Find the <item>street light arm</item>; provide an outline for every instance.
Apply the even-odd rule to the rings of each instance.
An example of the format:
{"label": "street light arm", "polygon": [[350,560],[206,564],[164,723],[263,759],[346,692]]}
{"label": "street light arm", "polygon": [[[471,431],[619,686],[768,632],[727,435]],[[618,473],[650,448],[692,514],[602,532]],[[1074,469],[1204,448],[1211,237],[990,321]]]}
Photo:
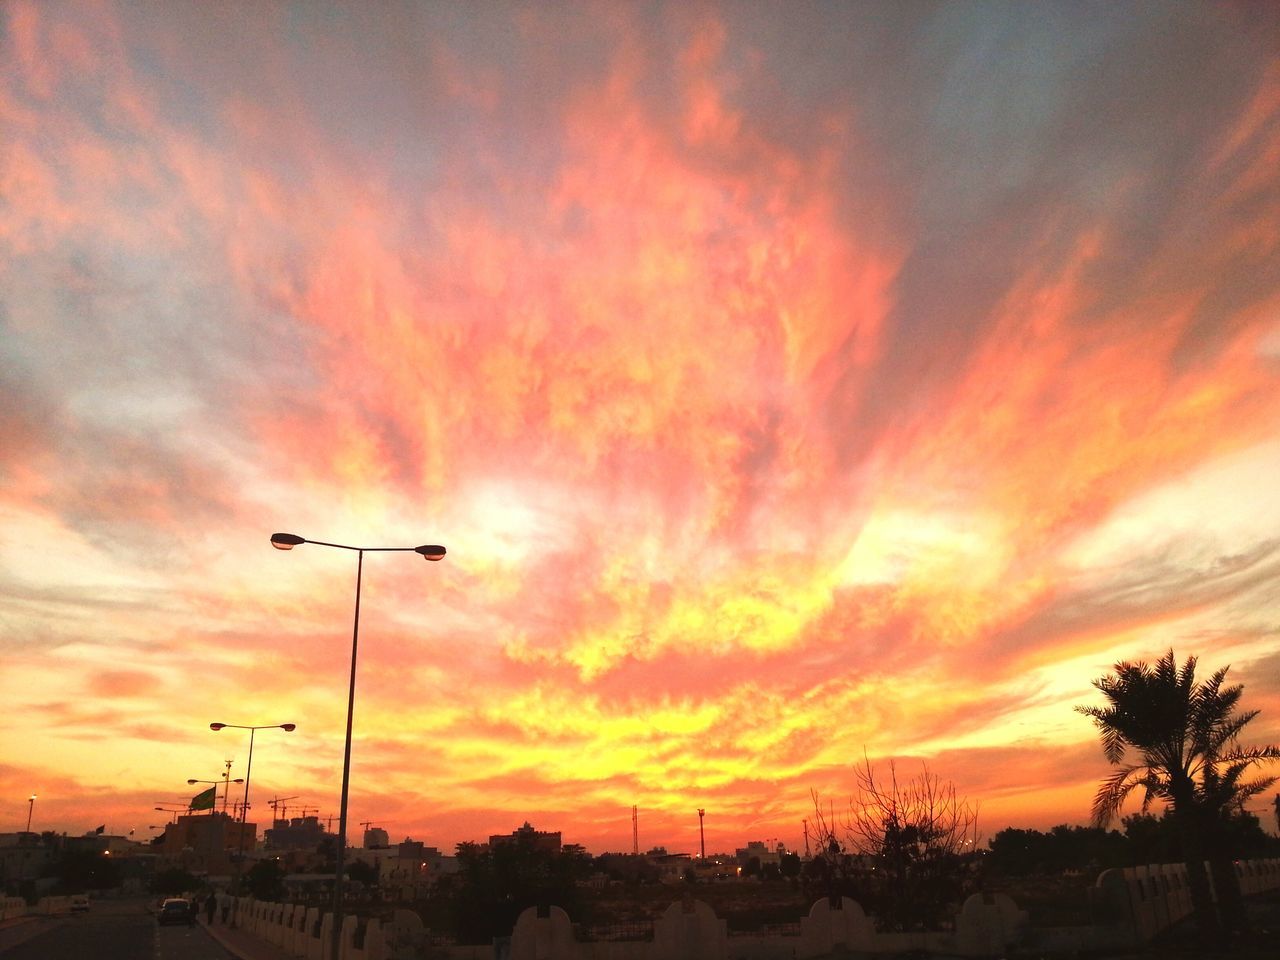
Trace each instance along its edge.
{"label": "street light arm", "polygon": [[299,545],[310,544],[360,552],[415,552],[432,561],[443,559],[447,552],[445,547],[438,545],[422,545],[411,547],[367,547],[312,540],[291,533],[273,533],[269,539],[274,548],[282,550],[290,550]]}

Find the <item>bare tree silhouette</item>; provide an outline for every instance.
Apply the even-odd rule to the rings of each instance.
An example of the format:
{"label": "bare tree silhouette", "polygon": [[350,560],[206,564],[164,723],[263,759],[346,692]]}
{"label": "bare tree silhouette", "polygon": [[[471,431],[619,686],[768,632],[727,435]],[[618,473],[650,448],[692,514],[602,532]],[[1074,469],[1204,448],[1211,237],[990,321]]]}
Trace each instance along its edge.
{"label": "bare tree silhouette", "polygon": [[866,756],[855,772],[856,794],[850,799],[843,822],[837,825],[830,804],[826,813],[814,793],[815,822],[830,882],[859,897],[883,929],[906,930],[937,928],[945,918],[948,909],[957,905],[970,878],[978,843],[978,807],[957,793],[954,784],[935,775],[922,763],[920,773],[900,781],[894,761],[889,763],[888,776],[881,777]]}

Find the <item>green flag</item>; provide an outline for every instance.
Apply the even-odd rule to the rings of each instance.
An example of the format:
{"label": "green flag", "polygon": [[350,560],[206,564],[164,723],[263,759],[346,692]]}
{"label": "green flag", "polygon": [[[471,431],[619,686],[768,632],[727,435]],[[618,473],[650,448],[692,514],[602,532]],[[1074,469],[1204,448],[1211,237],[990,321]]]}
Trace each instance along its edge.
{"label": "green flag", "polygon": [[205,810],[212,809],[216,801],[216,785],[196,795],[190,802],[189,809],[193,811],[198,810]]}

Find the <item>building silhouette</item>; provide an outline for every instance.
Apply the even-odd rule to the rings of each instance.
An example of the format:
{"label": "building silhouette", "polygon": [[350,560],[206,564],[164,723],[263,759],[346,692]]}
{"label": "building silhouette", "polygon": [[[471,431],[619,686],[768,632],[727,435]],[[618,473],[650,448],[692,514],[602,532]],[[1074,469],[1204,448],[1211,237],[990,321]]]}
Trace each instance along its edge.
{"label": "building silhouette", "polygon": [[550,832],[537,831],[527,820],[522,826],[508,835],[491,835],[488,842],[491,848],[506,845],[513,845],[517,844],[552,853],[560,853],[562,844],[560,831]]}

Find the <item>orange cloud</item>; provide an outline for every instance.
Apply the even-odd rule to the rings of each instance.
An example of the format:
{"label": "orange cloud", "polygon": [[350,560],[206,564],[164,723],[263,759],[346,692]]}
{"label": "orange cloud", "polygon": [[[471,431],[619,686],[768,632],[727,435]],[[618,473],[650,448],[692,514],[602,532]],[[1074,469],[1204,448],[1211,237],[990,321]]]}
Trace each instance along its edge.
{"label": "orange cloud", "polygon": [[[446,543],[444,564],[396,553],[364,558],[355,756],[357,809],[444,846],[529,820],[552,829],[572,821],[592,845],[629,848],[632,803],[652,844],[691,837],[690,808],[715,806],[715,844],[798,834],[812,788],[841,797],[857,757],[923,757],[996,816],[1031,826],[1086,813],[1097,766],[1089,730],[1069,711],[1113,658],[1190,643],[1243,664],[1250,691],[1274,701],[1265,601],[1280,520],[1268,507],[1277,410],[1276,68],[1232,25],[1182,11],[1141,49],[1103,25],[1044,36],[1029,18],[951,23],[946,13],[746,9],[483,9],[462,30],[444,10],[353,14],[340,34],[318,18],[182,9],[162,23],[107,3],[78,13],[14,2],[0,50],[0,280],[0,479],[0,607],[7,667],[0,691],[22,722],[6,743],[41,742],[43,760],[4,774],[57,782],[67,823],[138,801],[94,787],[122,775],[166,794],[243,748],[208,722],[298,722],[263,758],[263,784],[332,807],[344,719],[356,558],[318,546],[272,552],[273,530],[357,545]],[[1162,44],[1176,36],[1238,54],[1188,62]],[[1067,756],[1071,776],[1038,761]]]}

